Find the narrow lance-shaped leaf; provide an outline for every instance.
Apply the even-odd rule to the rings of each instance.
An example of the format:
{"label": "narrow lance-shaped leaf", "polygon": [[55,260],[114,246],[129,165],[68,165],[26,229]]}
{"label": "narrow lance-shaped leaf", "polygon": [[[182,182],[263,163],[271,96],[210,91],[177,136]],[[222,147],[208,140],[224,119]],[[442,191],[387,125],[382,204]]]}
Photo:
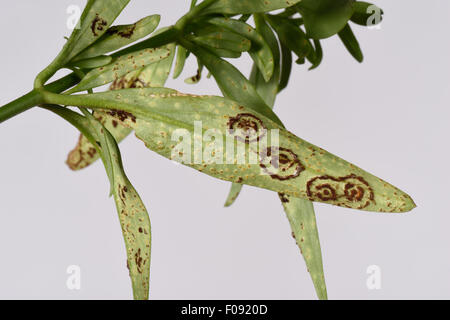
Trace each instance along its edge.
{"label": "narrow lance-shaped leaf", "polygon": [[75,61],[98,56],[114,51],[145,37],[153,32],[160,22],[160,15],[153,15],[144,18],[133,24],[129,25],[124,25],[114,26],[108,29],[104,35],[78,55],[76,56]]}
{"label": "narrow lance-shaped leaf", "polygon": [[[199,171],[220,179],[259,187],[296,197],[359,210],[382,212],[406,212],[414,208],[415,204],[408,195],[384,181],[341,159],[297,137],[266,117],[240,104],[224,98],[212,96],[197,96],[182,94],[170,89],[153,88],[125,89],[120,91],[71,96],[63,96],[50,93],[46,93],[47,102],[110,109],[110,113],[134,129],[137,135],[149,148],[170,159],[179,159],[180,154],[185,155],[182,161]],[[202,143],[200,154],[205,154],[205,160],[192,158],[192,147],[197,152],[198,142],[192,143],[192,135],[199,141],[193,117],[202,123],[202,133],[209,129],[222,134],[206,144]],[[235,163],[234,150],[223,148],[223,140],[232,130],[236,131],[234,138],[244,143],[246,159],[252,159],[243,164]],[[178,134],[189,135],[185,143],[173,138]],[[262,141],[266,139],[267,144],[258,150],[258,145],[249,141]],[[247,136],[243,136],[238,128],[248,132],[249,128],[255,129]],[[274,139],[272,130],[278,133]],[[238,157],[243,155],[238,151]]]}
{"label": "narrow lance-shaped leaf", "polygon": [[70,110],[55,106],[50,109],[65,118],[77,127],[96,147],[101,156],[111,183],[111,189],[114,197],[126,246],[127,256],[127,264],[132,282],[133,292],[134,298],[138,300],[147,300],[149,295],[150,257],[151,249],[151,227],[149,217],[146,209],[143,203],[135,189],[129,181],[123,169],[121,157],[117,144],[112,135],[97,121],[92,116],[86,118]]}
{"label": "narrow lance-shaped leaf", "polygon": [[152,63],[154,63],[169,57],[171,53],[171,51],[165,47],[165,48],[146,49],[120,57],[108,65],[94,69],[88,73],[86,75],[77,86],[67,92],[72,93],[79,92],[101,86],[112,82],[122,77],[132,71],[138,70]]}
{"label": "narrow lance-shaped leaf", "polygon": [[[128,74],[116,81],[110,86],[110,90],[116,90],[137,87],[163,87],[168,79],[173,62],[175,45],[171,44],[166,47],[172,52],[168,58],[151,64],[146,67]],[[94,145],[91,144],[88,139],[81,134],[76,146],[69,154],[67,161],[68,166],[73,170],[79,170],[88,166],[99,158]],[[105,112],[96,110],[94,113],[94,117],[101,122],[114,137],[118,143],[127,137],[133,130],[124,126],[113,117]]]}
{"label": "narrow lance-shaped leaf", "polygon": [[338,33],[346,24],[350,19],[352,17],[354,0],[303,0],[295,7],[297,7],[304,20],[304,22],[308,36],[309,36],[315,39],[321,39],[330,37]]}
{"label": "narrow lance-shaped leaf", "polygon": [[342,41],[344,45],[351,55],[359,62],[363,62],[363,54],[361,50],[360,46],[349,24],[347,24],[344,28],[344,29],[339,32],[339,37]]}
{"label": "narrow lance-shaped leaf", "polygon": [[262,35],[249,25],[246,23],[238,20],[216,17],[208,20],[208,22],[227,29],[233,32],[238,33],[251,41],[251,47],[249,54],[259,69],[265,80],[265,81],[269,81],[273,74],[274,70],[274,58],[271,49]]}
{"label": "narrow lance-shaped leaf", "polygon": [[201,14],[221,13],[224,14],[249,14],[265,12],[286,8],[305,0],[253,0],[249,1],[237,0],[220,0],[216,1],[201,12]]}
{"label": "narrow lance-shaped leaf", "polygon": [[286,213],[292,230],[292,234],[297,244],[300,248],[302,254],[316,290],[319,299],[323,300],[327,300],[327,293],[323,268],[322,256],[313,204],[308,200],[287,196],[283,194],[279,194],[280,199]]}

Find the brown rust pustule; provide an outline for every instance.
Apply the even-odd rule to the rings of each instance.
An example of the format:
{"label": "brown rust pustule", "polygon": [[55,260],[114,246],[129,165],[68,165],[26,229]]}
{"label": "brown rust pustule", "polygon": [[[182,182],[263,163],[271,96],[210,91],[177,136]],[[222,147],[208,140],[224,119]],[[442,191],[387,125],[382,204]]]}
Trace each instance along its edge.
{"label": "brown rust pustule", "polygon": [[95,18],[93,20],[91,25],[91,29],[94,36],[98,36],[97,31],[103,31],[103,30],[107,25],[107,21],[106,21],[100,17],[98,13],[97,13]]}
{"label": "brown rust pustule", "polygon": [[244,135],[242,136],[236,135],[237,139],[246,143],[255,142],[259,141],[263,137],[265,136],[267,131],[265,126],[262,120],[252,114],[248,113],[242,113],[230,118],[228,122],[228,127],[230,134],[241,133]]}
{"label": "brown rust pustule", "polygon": [[352,174],[342,177],[334,177],[327,175],[316,177],[307,182],[307,194],[311,201],[318,199],[325,202],[340,201],[344,201],[343,205],[347,202],[361,202],[360,208],[362,209],[370,205],[371,202],[374,202],[374,193],[368,182],[362,177]]}

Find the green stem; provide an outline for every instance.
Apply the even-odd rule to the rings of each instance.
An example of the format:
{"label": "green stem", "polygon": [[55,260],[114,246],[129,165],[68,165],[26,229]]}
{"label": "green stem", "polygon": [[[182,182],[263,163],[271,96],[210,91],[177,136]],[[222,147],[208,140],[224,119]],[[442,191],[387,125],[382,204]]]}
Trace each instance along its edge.
{"label": "green stem", "polygon": [[[11,102],[0,108],[0,123],[1,123],[37,105],[41,104],[45,102],[41,91],[34,89],[25,95]],[[50,92],[57,93],[62,92],[75,85],[80,81],[77,75],[73,73],[45,86],[45,90]]]}

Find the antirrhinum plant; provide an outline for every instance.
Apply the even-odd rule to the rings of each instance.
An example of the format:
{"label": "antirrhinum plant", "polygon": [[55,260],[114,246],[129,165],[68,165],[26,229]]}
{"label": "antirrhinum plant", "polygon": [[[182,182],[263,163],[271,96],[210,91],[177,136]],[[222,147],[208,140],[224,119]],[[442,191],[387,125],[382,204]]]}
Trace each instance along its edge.
{"label": "antirrhinum plant", "polygon": [[[302,253],[319,299],[328,299],[313,201],[359,210],[388,213],[408,212],[415,207],[413,200],[404,192],[367,172],[290,133],[273,111],[277,94],[287,87],[293,64],[308,66],[310,71],[321,64],[323,56],[321,44],[324,39],[337,35],[354,58],[361,63],[364,57],[351,28],[356,25],[371,26],[381,21],[382,10],[370,3],[348,0],[217,0],[191,1],[190,10],[172,26],[158,29],[160,15],[151,15],[129,25],[112,25],[130,0],[89,0],[76,27],[58,56],[37,76],[31,92],[0,108],[0,123],[36,106],[55,113],[82,132],[78,143],[68,156],[67,164],[73,170],[83,169],[98,159],[102,159],[111,187],[110,192],[115,201],[126,246],[127,262],[135,299],[149,299],[151,244],[151,226],[146,208],[124,172],[118,144],[132,132],[150,149],[171,160],[177,160],[203,173],[233,183],[225,206],[231,206],[245,184],[277,192],[292,229],[292,233]],[[189,56],[197,58],[199,73],[187,79],[187,83],[199,83],[205,68],[215,80],[224,97],[186,94],[164,87],[172,69],[174,78],[179,77]],[[239,57],[247,52],[253,61],[251,75],[247,79],[230,61]],[[232,147],[225,150],[223,136],[214,135],[198,149],[198,139],[212,130],[232,135]],[[72,73],[53,82],[47,83],[60,69],[70,69]],[[94,89],[110,83],[110,91],[94,93]],[[182,149],[174,137],[190,137]],[[236,157],[257,159],[251,163],[237,161]]]}

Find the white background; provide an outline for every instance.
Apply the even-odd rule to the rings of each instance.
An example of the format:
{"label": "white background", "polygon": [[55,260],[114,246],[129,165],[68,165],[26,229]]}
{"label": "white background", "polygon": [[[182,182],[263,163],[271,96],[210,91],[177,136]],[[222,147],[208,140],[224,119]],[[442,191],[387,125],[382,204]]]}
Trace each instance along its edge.
{"label": "white background", "polygon": [[[365,63],[357,64],[336,37],[324,41],[325,58],[320,68],[309,73],[304,66],[296,66],[289,88],[280,95],[275,109],[288,128],[297,135],[342,157],[397,186],[411,195],[419,206],[412,213],[398,215],[366,213],[320,204],[316,206],[329,298],[336,299],[450,298],[449,161],[450,46],[448,41],[450,2],[442,0],[376,0],[376,4],[384,8],[385,18],[380,30],[368,30],[358,26],[354,28],[365,54]],[[101,162],[81,172],[71,172],[64,163],[67,153],[75,144],[78,135],[75,129],[49,112],[36,108],[0,125],[0,298],[87,299],[128,299],[132,297],[123,240],[113,200],[108,197],[109,186]],[[153,240],[151,280],[151,299],[216,298],[253,299],[316,299],[314,289],[276,194],[247,186],[234,206],[226,210],[223,206],[230,184],[198,173],[186,167],[177,166],[148,150],[135,137],[129,137],[121,146],[127,173],[147,205],[152,220]],[[35,76],[59,51],[70,32],[66,27],[68,5],[85,5],[82,0],[21,0],[4,3],[0,12],[1,48],[0,105],[5,104],[30,90]],[[188,0],[133,0],[117,23],[132,23],[145,15],[162,14],[162,26],[172,24],[189,8]],[[220,94],[212,80],[203,80],[198,86],[189,86],[178,80],[167,84],[184,92]],[[82,272],[81,291],[71,291],[66,288],[66,267],[79,264]],[[374,264],[380,266],[382,273],[382,290],[371,291],[366,288],[367,267]],[[192,58],[182,78],[194,75],[196,66]],[[236,64],[247,71],[250,61],[247,56]]]}

